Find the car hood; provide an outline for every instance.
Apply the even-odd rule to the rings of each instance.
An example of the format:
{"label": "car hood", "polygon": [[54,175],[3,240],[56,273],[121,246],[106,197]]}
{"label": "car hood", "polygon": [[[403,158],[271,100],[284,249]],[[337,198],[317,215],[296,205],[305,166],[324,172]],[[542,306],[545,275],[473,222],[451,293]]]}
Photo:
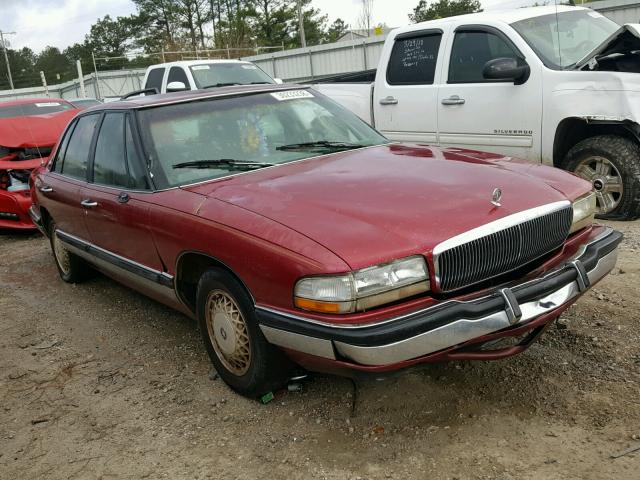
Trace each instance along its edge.
{"label": "car hood", "polygon": [[588,65],[590,69],[594,70],[597,64],[589,65],[590,63],[599,58],[615,54],[623,54],[640,49],[640,24],[625,24],[612,34],[603,42],[586,55],[573,66],[574,70],[579,70]]}
{"label": "car hood", "polygon": [[[429,254],[434,246],[446,239],[486,223],[517,212],[561,200],[572,199],[589,190],[589,184],[565,172],[496,155],[458,149],[443,149],[390,144],[381,146],[323,156],[247,173],[186,188],[192,191],[244,208],[293,229],[331,250],[354,269],[417,253]],[[502,190],[502,206],[496,208],[491,202],[495,187]]]}
{"label": "car hood", "polygon": [[50,114],[7,118],[0,118],[0,146],[13,149],[23,148],[46,147],[53,146],[57,141],[66,126],[69,122],[80,110],[73,109]]}

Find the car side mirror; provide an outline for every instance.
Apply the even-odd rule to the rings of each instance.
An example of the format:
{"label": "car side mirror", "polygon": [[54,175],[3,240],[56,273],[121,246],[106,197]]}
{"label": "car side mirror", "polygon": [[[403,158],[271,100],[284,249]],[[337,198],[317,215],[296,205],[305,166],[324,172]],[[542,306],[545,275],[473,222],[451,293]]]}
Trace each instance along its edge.
{"label": "car side mirror", "polygon": [[515,85],[519,85],[525,83],[530,74],[530,66],[522,59],[501,57],[490,60],[486,62],[483,68],[483,77],[488,80],[498,80],[513,81]]}
{"label": "car side mirror", "polygon": [[277,84],[283,84],[283,80],[280,78],[274,78],[274,82]]}
{"label": "car side mirror", "polygon": [[166,88],[167,92],[174,92],[183,91],[187,90],[187,89],[186,85],[182,82],[178,81],[174,81],[168,83]]}

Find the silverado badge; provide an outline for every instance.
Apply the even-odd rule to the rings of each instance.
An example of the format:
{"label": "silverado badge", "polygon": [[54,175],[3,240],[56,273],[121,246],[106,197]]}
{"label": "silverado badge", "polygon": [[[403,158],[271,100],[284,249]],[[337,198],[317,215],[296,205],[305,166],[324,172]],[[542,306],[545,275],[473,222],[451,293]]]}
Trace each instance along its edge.
{"label": "silverado badge", "polygon": [[492,198],[491,202],[494,206],[499,207],[501,206],[502,190],[499,188],[495,188],[492,194]]}

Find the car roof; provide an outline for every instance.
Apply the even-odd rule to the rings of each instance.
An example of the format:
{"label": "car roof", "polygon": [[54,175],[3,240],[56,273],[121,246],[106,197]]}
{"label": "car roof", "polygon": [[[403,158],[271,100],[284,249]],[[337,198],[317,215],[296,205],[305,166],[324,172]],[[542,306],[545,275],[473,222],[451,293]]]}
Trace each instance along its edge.
{"label": "car roof", "polygon": [[23,105],[39,103],[47,103],[52,102],[65,103],[69,103],[67,100],[59,98],[50,98],[44,97],[46,98],[25,98],[3,102],[0,102],[0,107],[12,106],[19,105]]}
{"label": "car roof", "polygon": [[552,14],[578,10],[591,10],[587,8],[561,5],[556,6],[552,5],[542,6],[523,8],[500,9],[485,11],[433,20],[410,25],[393,30],[395,34],[430,28],[435,28],[439,25],[448,24],[464,24],[483,23],[489,21],[496,21],[509,24],[522,20]]}
{"label": "car roof", "polygon": [[213,60],[209,59],[204,59],[200,60],[190,60],[167,62],[159,64],[152,65],[147,68],[147,70],[158,68],[164,68],[174,66],[179,66],[188,67],[196,65],[219,64],[239,63],[246,64],[251,64],[251,62],[234,59],[217,59]]}
{"label": "car roof", "polygon": [[121,101],[117,101],[89,108],[84,112],[93,112],[105,110],[140,109],[163,105],[188,102],[213,98],[235,96],[241,96],[258,93],[303,89],[311,88],[307,85],[287,84],[262,84],[258,85],[242,85],[222,87],[201,90],[185,91],[172,93],[151,95],[147,96],[134,97]]}

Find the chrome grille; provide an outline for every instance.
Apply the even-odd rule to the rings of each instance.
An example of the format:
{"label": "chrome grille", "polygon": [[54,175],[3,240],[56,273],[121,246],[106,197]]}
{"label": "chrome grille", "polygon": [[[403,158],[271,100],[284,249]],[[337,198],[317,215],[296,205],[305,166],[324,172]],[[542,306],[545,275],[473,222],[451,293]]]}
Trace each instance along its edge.
{"label": "chrome grille", "polygon": [[[572,209],[568,202],[557,202],[559,203],[522,213],[526,220],[515,223],[507,221],[503,228],[483,234],[459,244],[446,248],[446,244],[455,242],[443,242],[443,251],[434,250],[434,260],[438,285],[441,291],[453,291],[510,272],[539,258],[561,246],[568,236],[572,221]],[[532,218],[530,213],[540,209],[545,212]],[[515,214],[512,219],[516,219],[520,214]]]}

